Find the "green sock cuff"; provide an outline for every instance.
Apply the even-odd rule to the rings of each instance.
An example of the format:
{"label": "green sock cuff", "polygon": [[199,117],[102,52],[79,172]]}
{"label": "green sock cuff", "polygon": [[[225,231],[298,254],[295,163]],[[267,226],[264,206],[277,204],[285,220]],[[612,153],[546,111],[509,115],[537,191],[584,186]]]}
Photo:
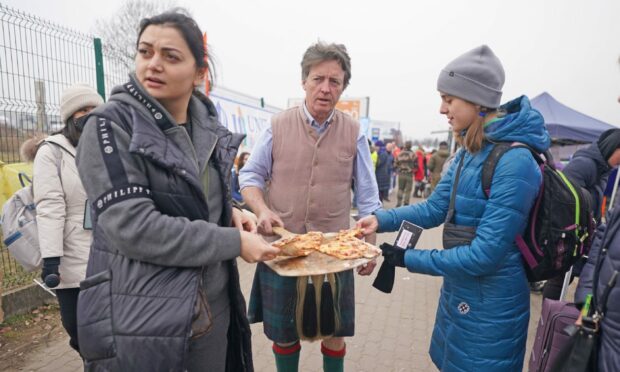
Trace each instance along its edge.
{"label": "green sock cuff", "polygon": [[346,346],[341,350],[337,351],[329,349],[323,344],[321,344],[321,351],[323,355],[323,366],[324,372],[344,372],[344,359],[346,352]]}
{"label": "green sock cuff", "polygon": [[282,347],[274,343],[272,349],[275,357],[277,372],[298,372],[300,352],[301,346],[299,342],[288,347]]}

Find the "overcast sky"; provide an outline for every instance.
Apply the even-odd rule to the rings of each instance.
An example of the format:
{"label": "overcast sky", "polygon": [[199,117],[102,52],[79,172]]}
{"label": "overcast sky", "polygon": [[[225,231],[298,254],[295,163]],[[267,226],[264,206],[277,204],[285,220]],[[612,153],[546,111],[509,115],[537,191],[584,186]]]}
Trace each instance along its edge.
{"label": "overcast sky", "polygon": [[[523,94],[533,97],[546,90],[561,102],[591,116],[620,127],[620,64],[620,0],[523,0],[516,2],[469,0],[409,1],[321,0],[317,1],[271,0],[220,0],[198,1],[177,0],[178,4],[189,9],[208,36],[218,62],[218,84],[253,96],[264,97],[267,103],[284,108],[288,98],[303,96],[299,66],[304,50],[318,39],[346,44],[352,59],[352,81],[342,97],[370,96],[370,117],[379,120],[400,121],[404,134],[417,138],[430,137],[430,132],[448,129],[447,120],[437,113],[440,101],[436,88],[436,79],[441,68],[460,54],[481,44],[488,44],[502,61],[506,72],[503,102]],[[75,0],[0,0],[4,4],[81,31],[90,32],[96,19],[110,17],[122,4],[122,0],[89,1]]]}

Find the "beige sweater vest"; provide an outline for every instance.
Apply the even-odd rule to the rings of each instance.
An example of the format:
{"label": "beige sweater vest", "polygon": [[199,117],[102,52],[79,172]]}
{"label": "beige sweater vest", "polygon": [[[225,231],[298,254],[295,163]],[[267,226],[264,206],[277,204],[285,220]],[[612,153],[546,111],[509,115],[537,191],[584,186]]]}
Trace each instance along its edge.
{"label": "beige sweater vest", "polygon": [[273,163],[272,175],[267,194],[268,203],[271,209],[280,216],[288,230],[295,233],[304,233],[308,231],[330,232],[350,228],[351,184],[357,148],[356,144],[359,133],[359,123],[349,116],[336,110],[327,130],[319,136],[307,121],[301,105],[272,116],[273,147],[272,152]]}

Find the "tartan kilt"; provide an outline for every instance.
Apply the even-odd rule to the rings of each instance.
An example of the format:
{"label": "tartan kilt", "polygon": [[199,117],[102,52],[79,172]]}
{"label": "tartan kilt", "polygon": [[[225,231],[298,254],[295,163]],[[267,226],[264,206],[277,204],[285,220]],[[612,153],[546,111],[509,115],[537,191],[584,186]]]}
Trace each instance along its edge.
{"label": "tartan kilt", "polygon": [[[286,277],[280,276],[263,263],[258,263],[254,278],[249,302],[248,317],[250,323],[256,323],[263,322],[264,333],[271,340],[278,343],[287,343],[296,341],[300,339],[297,332],[295,314],[297,298],[297,277]],[[354,285],[353,269],[336,274],[336,285],[339,289],[340,294],[337,307],[339,311],[340,326],[334,333],[333,337],[349,337],[354,335],[355,312]]]}

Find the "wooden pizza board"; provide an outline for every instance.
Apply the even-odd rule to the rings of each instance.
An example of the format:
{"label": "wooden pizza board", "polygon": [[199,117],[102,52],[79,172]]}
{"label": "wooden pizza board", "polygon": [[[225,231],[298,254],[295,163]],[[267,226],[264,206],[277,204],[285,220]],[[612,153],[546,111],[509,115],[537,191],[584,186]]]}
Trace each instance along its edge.
{"label": "wooden pizza board", "polygon": [[[367,242],[369,255],[374,256],[371,258],[361,258],[344,260],[333,257],[317,251],[312,252],[308,256],[298,257],[279,256],[272,260],[263,262],[279,275],[291,277],[318,275],[346,271],[368,263],[381,254],[381,250]],[[335,237],[337,233],[326,233],[325,238]]]}

